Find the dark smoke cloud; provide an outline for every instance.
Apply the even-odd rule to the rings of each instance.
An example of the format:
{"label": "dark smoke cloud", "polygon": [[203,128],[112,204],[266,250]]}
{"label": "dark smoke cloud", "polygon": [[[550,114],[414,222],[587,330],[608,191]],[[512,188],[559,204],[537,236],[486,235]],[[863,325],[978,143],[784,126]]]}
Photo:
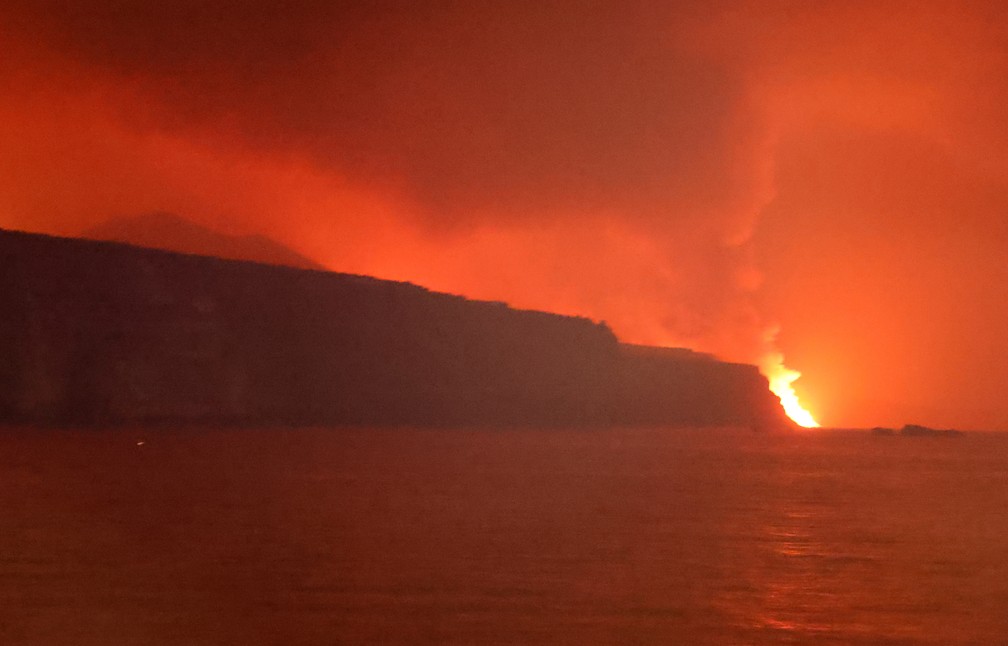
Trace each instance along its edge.
{"label": "dark smoke cloud", "polygon": [[617,209],[624,215],[667,226],[667,219],[717,218],[738,199],[736,158],[760,124],[747,123],[738,112],[746,90],[738,70],[678,46],[681,17],[636,3],[283,3],[254,1],[233,3],[31,2],[23,20],[44,29],[65,51],[136,84],[158,99],[154,112],[131,116],[149,126],[183,131],[206,130],[264,151],[294,151],[361,181],[376,182],[413,198],[435,226],[453,226],[492,211],[495,217],[536,218],[546,211]]}

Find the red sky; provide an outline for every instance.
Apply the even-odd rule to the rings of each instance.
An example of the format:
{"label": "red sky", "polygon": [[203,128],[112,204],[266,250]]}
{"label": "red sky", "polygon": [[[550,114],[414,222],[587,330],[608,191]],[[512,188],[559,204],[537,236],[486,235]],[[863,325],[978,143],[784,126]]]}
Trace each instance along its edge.
{"label": "red sky", "polygon": [[6,0],[0,17],[0,226],[72,236],[113,216],[166,210],[227,233],[263,233],[337,270],[408,280],[440,290],[606,320],[627,341],[690,346],[736,360],[758,361],[767,329],[779,324],[778,346],[803,376],[795,387],[824,425],[925,424],[1008,430],[1008,198],[1008,12],[999,3],[771,2],[698,3],[680,9],[667,2],[197,2],[147,3]]}

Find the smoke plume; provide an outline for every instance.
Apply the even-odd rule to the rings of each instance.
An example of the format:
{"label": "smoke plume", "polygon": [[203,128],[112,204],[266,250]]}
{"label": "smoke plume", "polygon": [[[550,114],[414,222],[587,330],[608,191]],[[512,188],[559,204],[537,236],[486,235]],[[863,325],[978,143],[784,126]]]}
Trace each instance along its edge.
{"label": "smoke plume", "polygon": [[[665,2],[195,2],[152,3],[13,0],[0,9],[0,151],[0,225],[72,236],[114,216],[169,210],[227,234],[264,234],[333,269],[410,280],[440,290],[606,320],[625,341],[687,346],[735,360],[759,362],[769,354],[767,331],[781,319],[781,342],[806,375],[815,407],[835,422],[880,422],[873,397],[893,380],[867,374],[880,354],[887,364],[905,362],[939,330],[914,335],[906,344],[866,341],[870,335],[896,335],[883,322],[869,330],[851,312],[913,316],[925,308],[924,279],[942,275],[944,265],[918,256],[946,244],[945,258],[985,302],[1000,296],[985,269],[999,273],[997,241],[1004,242],[1008,145],[1001,112],[1008,96],[1002,10],[996,5],[816,4],[729,2],[676,8]],[[910,414],[953,384],[911,375],[887,397],[889,410]],[[981,396],[969,398],[974,421],[997,426],[1008,414]],[[893,310],[884,286],[896,284],[921,304]],[[985,321],[1005,316],[1005,306],[993,307]],[[942,303],[964,291],[951,286]]]}

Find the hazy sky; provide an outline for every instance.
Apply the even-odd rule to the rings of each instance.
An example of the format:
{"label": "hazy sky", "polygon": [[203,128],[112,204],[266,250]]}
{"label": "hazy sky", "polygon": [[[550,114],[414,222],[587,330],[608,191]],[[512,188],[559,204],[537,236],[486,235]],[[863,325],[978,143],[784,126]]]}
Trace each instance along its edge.
{"label": "hazy sky", "polygon": [[778,346],[803,376],[795,388],[825,425],[925,424],[1008,430],[1008,161],[1008,13],[1001,3],[881,2],[361,2],[74,2],[5,0],[0,15],[0,226],[72,235],[113,216],[167,210],[224,232],[265,234],[333,268],[416,282],[437,289],[606,320],[624,340],[691,347],[754,363],[767,350],[766,331],[779,324]]}

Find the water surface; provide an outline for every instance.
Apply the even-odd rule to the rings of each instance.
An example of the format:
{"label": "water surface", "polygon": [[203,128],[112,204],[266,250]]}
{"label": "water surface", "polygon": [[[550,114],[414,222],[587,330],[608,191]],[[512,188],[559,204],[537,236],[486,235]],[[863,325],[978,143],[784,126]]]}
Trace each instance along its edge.
{"label": "water surface", "polygon": [[727,431],[673,430],[518,431],[329,429],[298,430],[54,431],[0,430],[0,644],[289,644],[378,643],[987,644],[1008,640],[1008,436],[975,434],[962,438],[886,438],[832,431],[773,436]]}

